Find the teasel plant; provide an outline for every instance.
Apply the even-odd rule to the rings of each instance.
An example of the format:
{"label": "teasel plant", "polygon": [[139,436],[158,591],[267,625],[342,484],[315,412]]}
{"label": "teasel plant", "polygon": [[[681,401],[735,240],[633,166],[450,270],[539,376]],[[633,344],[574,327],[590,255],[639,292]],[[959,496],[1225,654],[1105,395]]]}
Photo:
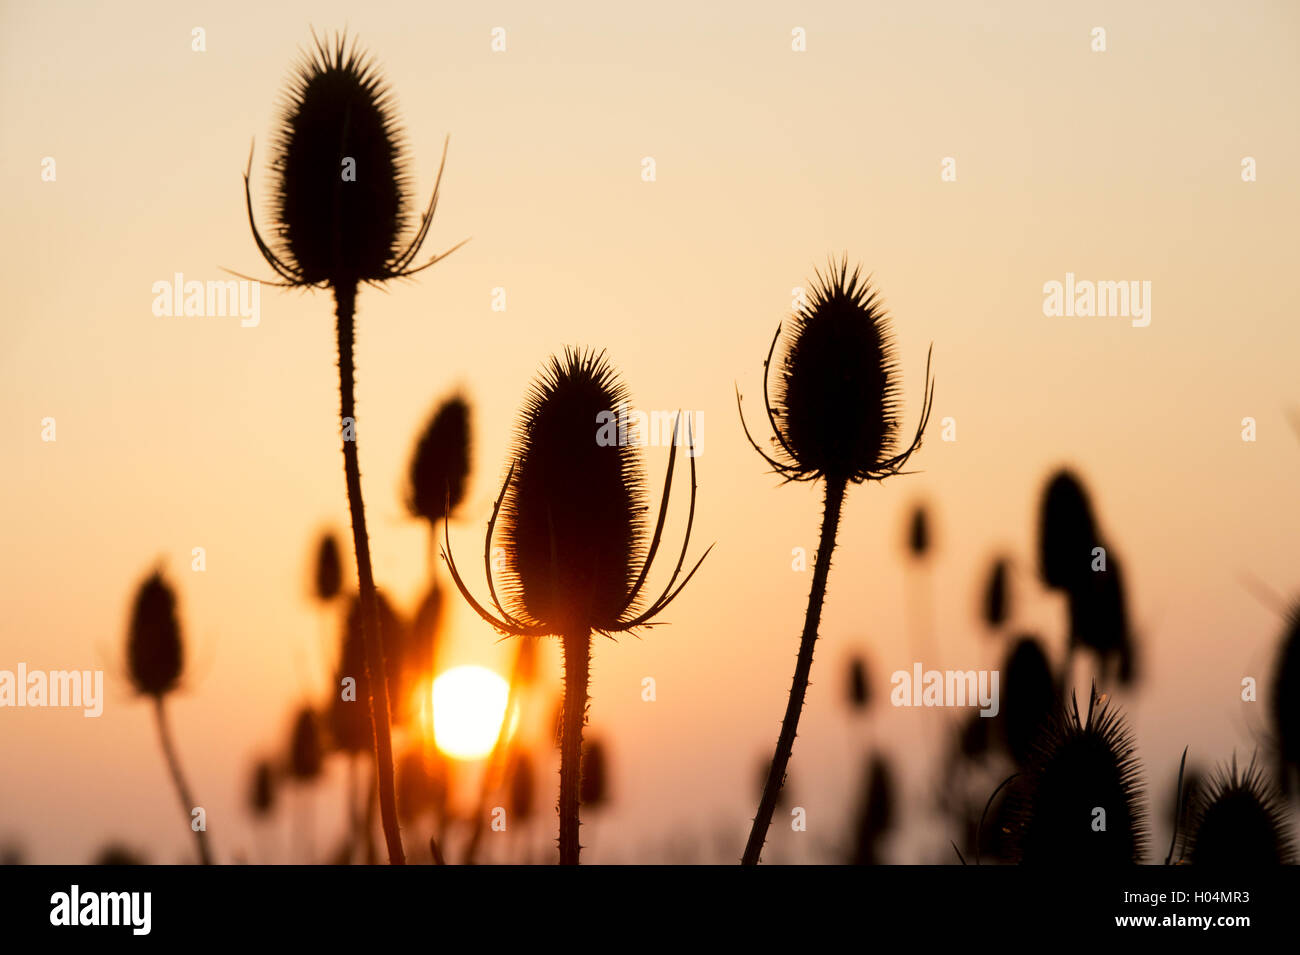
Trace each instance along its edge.
{"label": "teasel plant", "polygon": [[1295,860],[1294,842],[1286,817],[1285,805],[1275,785],[1254,756],[1244,771],[1239,773],[1235,752],[1229,765],[1221,766],[1208,782],[1199,787],[1192,804],[1186,842],[1187,861],[1194,865],[1249,867],[1293,864]]}
{"label": "teasel plant", "polygon": [[1289,611],[1286,628],[1278,653],[1271,694],[1271,719],[1275,741],[1278,781],[1282,796],[1287,797],[1300,792],[1300,602]]}
{"label": "teasel plant", "polygon": [[888,317],[879,296],[857,266],[850,273],[846,259],[831,261],[825,275],[819,271],[806,303],[793,315],[776,375],[775,402],[768,393],[775,351],[785,325],[779,325],[764,363],[764,402],[768,423],[774,433],[772,455],[760,448],[745,423],[739,387],[735,396],[747,439],[784,482],[824,482],[824,510],[814,573],[792,686],[773,760],[743,856],[743,865],[757,865],[786,773],[807,688],[841,510],[848,485],[883,480],[900,473],[921,443],[933,403],[934,388],[927,359],[923,408],[914,438],[900,450],[900,378]]}
{"label": "teasel plant", "polygon": [[[175,593],[158,570],[144,581],[136,595],[129,626],[127,649],[127,667],[130,680],[138,693],[152,698],[163,754],[187,822],[192,822],[194,808],[198,807],[181,766],[168,723],[165,698],[178,687],[183,666],[184,652]],[[211,865],[213,861],[205,829],[193,829],[202,865]]]}
{"label": "teasel plant", "polygon": [[[445,523],[442,553],[459,592],[481,618],[502,634],[521,638],[555,636],[560,638],[564,661],[558,842],[561,865],[577,865],[580,853],[579,832],[582,732],[586,721],[592,634],[610,637],[651,627],[697,572],[709,551],[682,577],[694,521],[697,489],[694,446],[688,417],[685,433],[691,472],[690,504],[681,552],[668,583],[658,597],[645,603],[643,596],[649,572],[658,552],[666,519],[682,421],[678,416],[658,518],[647,545],[646,484],[633,427],[628,416],[629,392],[603,353],[567,347],[562,357],[553,356],[528,395],[519,418],[510,463],[485,531],[484,567],[494,615],[471,594],[453,558]],[[492,550],[499,519],[504,553],[504,604],[494,581]],[[615,416],[620,439],[603,441],[596,425],[602,415]]]}
{"label": "teasel plant", "polygon": [[1125,720],[1109,699],[1100,696],[1093,685],[1085,717],[1081,718],[1077,698],[1072,692],[1070,705],[1060,710],[1050,726],[1034,742],[1028,770],[1016,779],[1015,787],[1008,796],[1011,835],[1015,858],[1024,865],[1111,867],[1141,864],[1150,837],[1136,745]]}
{"label": "teasel plant", "polygon": [[357,290],[363,283],[378,287],[392,280],[410,278],[450,254],[458,245],[417,265],[417,260],[435,214],[446,157],[446,144],[431,198],[417,225],[412,227],[412,187],[405,140],[396,115],[394,98],[374,63],[344,33],[323,42],[313,32],[314,48],[299,63],[286,96],[271,159],[274,227],[269,241],[264,239],[253,214],[250,182],[252,150],[244,177],[246,205],[253,238],[262,256],[280,280],[268,284],[289,288],[330,288],[334,295],[340,382],[340,421],[345,474],[362,602],[367,668],[372,675],[370,705],[383,829],[391,864],[403,864],[404,858],[396,809],[394,769],[384,657],[378,633],[378,612],[361,487],[356,436],[353,344]]}

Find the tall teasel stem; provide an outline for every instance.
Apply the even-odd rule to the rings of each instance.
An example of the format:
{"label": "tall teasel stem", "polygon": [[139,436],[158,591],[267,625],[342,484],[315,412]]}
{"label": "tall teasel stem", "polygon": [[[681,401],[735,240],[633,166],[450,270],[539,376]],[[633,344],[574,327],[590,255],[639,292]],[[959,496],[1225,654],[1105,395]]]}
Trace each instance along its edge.
{"label": "tall teasel stem", "polygon": [[561,744],[561,781],[559,801],[560,828],[559,837],[560,861],[561,865],[578,865],[580,852],[579,833],[580,822],[579,815],[582,753],[582,736],[588,700],[590,653],[590,636],[588,632],[576,631],[562,637],[565,682]]}
{"label": "tall teasel stem", "polygon": [[365,648],[369,707],[373,731],[381,817],[391,864],[405,864],[396,810],[395,782],[386,669],[379,628],[378,603],[369,550],[360,478],[355,422],[354,369],[353,349],[356,285],[335,287],[340,381],[342,442],[346,482],[360,590],[362,635]]}
{"label": "tall teasel stem", "polygon": [[[164,697],[158,694],[155,698],[155,710],[161,743],[166,761],[179,797],[185,816],[190,817],[196,805],[180,765],[179,759],[172,741],[166,716]],[[206,831],[198,828],[195,833],[202,865],[212,865],[212,860],[208,844]]]}
{"label": "tall teasel stem", "polygon": [[757,865],[771,823],[791,755],[799,719],[806,694],[827,583],[847,482],[828,478],[825,491],[824,514],[814,573],[796,667],[780,734],[757,814],[754,819],[742,862],[746,865]]}

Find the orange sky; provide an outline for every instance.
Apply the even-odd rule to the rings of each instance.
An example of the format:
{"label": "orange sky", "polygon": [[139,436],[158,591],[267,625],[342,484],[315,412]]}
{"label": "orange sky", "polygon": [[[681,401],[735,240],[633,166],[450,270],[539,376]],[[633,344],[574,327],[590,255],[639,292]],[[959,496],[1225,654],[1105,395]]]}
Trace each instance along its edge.
{"label": "orange sky", "polygon": [[[307,555],[319,529],[348,527],[339,451],[332,304],[326,295],[262,289],[260,323],[153,315],[154,281],[266,272],[246,228],[240,175],[255,136],[255,195],[261,195],[277,97],[307,32],[347,26],[379,60],[396,93],[422,198],[431,187],[444,135],[452,140],[430,249],[473,241],[416,281],[360,294],[357,349],[360,455],[377,580],[410,610],[427,572],[426,534],[403,514],[401,485],[416,432],[437,400],[462,387],[474,405],[474,476],[453,542],[476,557],[519,405],[542,360],[568,343],[606,347],[640,407],[703,413],[697,540],[718,547],[659,629],[594,649],[592,725],[612,739],[616,804],[592,828],[590,860],[639,858],[647,845],[731,835],[738,854],[785,703],[810,577],[790,570],[792,547],[815,548],[820,492],[777,485],[745,441],[733,411],[736,382],[758,422],[762,357],[796,287],[834,251],[865,263],[894,317],[909,427],[917,418],[926,349],[932,341],[938,385],[930,440],[912,462],[924,473],[850,491],[792,773],[811,839],[783,831],[777,850],[794,860],[839,837],[867,735],[903,763],[908,794],[926,794],[943,714],[877,708],[871,732],[850,728],[840,706],[841,662],[854,643],[868,648],[882,701],[889,671],[910,667],[901,543],[908,505],[931,500],[939,537],[933,580],[944,665],[994,666],[999,653],[977,630],[975,606],[990,556],[1003,549],[1018,560],[1016,622],[1063,646],[1062,606],[1033,581],[1034,525],[1042,483],[1057,464],[1075,464],[1125,565],[1148,678],[1127,704],[1161,799],[1184,745],[1205,765],[1251,748],[1265,711],[1238,699],[1241,676],[1268,678],[1282,622],[1240,584],[1244,574],[1295,595],[1300,444],[1284,413],[1299,406],[1295,222],[1300,210],[1296,7],[1279,3],[910,4],[882,12],[859,4],[614,7],[497,4],[489,14],[450,6],[314,3],[224,5],[0,5],[0,276],[9,298],[0,331],[0,394],[9,436],[0,481],[0,667],[103,667],[109,695],[102,719],[56,710],[0,710],[0,840],[16,834],[37,861],[80,862],[112,835],[170,861],[189,850],[184,829],[161,830],[175,810],[147,706],[132,699],[123,672],[124,623],[135,585],[158,562],[177,584],[191,652],[184,693],[173,700],[175,734],[220,853],[249,843],[242,804],[248,760],[281,744],[293,703],[321,693],[315,651],[323,624],[306,598]],[[1042,285],[1065,277],[1152,282],[1152,322],[1044,316]],[[509,652],[458,604],[449,661],[506,667]],[[646,460],[656,503],[667,452],[650,448]],[[910,862],[937,840],[917,836],[898,850]],[[507,28],[507,52],[490,52],[491,27]],[[641,702],[643,676],[657,678],[658,702]],[[207,572],[189,570],[193,546],[206,547]],[[1107,29],[1107,52],[1090,51],[1093,27]],[[1244,416],[1258,420],[1258,441],[1240,440]],[[1257,159],[1258,182],[1241,181],[1244,156]],[[807,30],[807,52],[790,51],[792,28]],[[207,52],[190,51],[192,27],[205,28]],[[957,181],[940,181],[943,157],[956,158]],[[939,441],[942,418],[956,420],[957,441]],[[44,417],[57,419],[57,442],[40,440]],[[495,287],[507,289],[507,311],[490,310]],[[57,181],[40,179],[45,156],[57,160]],[[645,156],[656,159],[656,182],[640,178]],[[542,665],[558,687],[558,652]]]}

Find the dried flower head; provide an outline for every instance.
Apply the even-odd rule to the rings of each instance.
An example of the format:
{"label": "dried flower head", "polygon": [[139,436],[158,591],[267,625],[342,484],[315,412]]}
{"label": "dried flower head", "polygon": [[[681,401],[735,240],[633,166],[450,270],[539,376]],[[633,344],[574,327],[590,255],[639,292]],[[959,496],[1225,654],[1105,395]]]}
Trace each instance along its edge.
{"label": "dried flower head", "polygon": [[328,602],[339,594],[342,583],[341,557],[337,540],[331,532],[322,535],[318,545],[315,566],[315,596],[322,602]]}
{"label": "dried flower head", "polygon": [[1007,750],[1017,764],[1023,766],[1029,763],[1039,738],[1051,728],[1058,709],[1057,694],[1048,660],[1037,637],[1025,636],[1017,640],[1001,670],[1005,675],[1005,701],[999,717]]}
{"label": "dried flower head", "polygon": [[469,471],[470,451],[470,408],[462,396],[455,396],[442,403],[436,410],[418,441],[410,463],[408,479],[407,506],[412,516],[424,519],[432,524],[454,513],[462,500]]}
{"label": "dried flower head", "polygon": [[1251,867],[1294,863],[1294,847],[1283,804],[1275,787],[1253,757],[1245,772],[1239,774],[1235,753],[1230,765],[1219,769],[1208,784],[1200,786],[1191,810],[1191,820],[1188,833],[1188,861],[1197,865]]}
{"label": "dried flower head", "polygon": [[321,774],[323,754],[316,715],[310,707],[304,707],[299,711],[293,726],[290,744],[289,771],[293,778],[300,781],[309,781]]}
{"label": "dried flower head", "polygon": [[1005,558],[998,558],[992,567],[983,597],[982,616],[989,628],[996,629],[1006,622],[1008,616],[1009,564]]}
{"label": "dried flower head", "polygon": [[1081,721],[1076,699],[1035,744],[1029,770],[1014,795],[1012,832],[1021,863],[1060,866],[1117,866],[1141,863],[1148,837],[1138,761],[1133,740],[1121,716],[1092,689],[1086,718]]}
{"label": "dried flower head", "polygon": [[[681,555],[664,593],[638,613],[634,610],[658,548],[668,505],[677,446],[673,443],[658,522],[647,547],[645,480],[635,440],[608,442],[598,440],[597,422],[628,403],[628,392],[602,353],[566,349],[563,358],[554,356],[527,398],[517,427],[513,459],[487,529],[484,558],[491,599],[502,617],[496,619],[469,594],[446,544],[442,551],[459,590],[479,615],[503,633],[534,636],[594,632],[608,634],[651,625],[652,619],[677,596],[704,560],[703,556],[677,586],[689,542],[696,494],[694,455],[690,455],[692,483],[690,509]],[[498,517],[504,542],[507,610],[497,597],[490,557]],[[625,410],[618,425],[630,431]]]}
{"label": "dried flower head", "polygon": [[768,398],[768,385],[773,355],[782,330],[779,326],[764,366],[764,395],[766,412],[774,434],[775,457],[765,453],[744,428],[752,445],[786,481],[828,478],[858,483],[898,474],[920,444],[932,406],[933,390],[927,359],[925,398],[918,430],[909,445],[899,452],[900,421],[899,396],[901,385],[887,316],[878,296],[857,266],[850,275],[846,258],[837,263],[832,260],[826,275],[818,272],[806,304],[794,314],[777,375],[775,402]]}
{"label": "dried flower head", "polygon": [[296,68],[275,137],[272,162],[274,231],[270,243],[263,239],[254,219],[249,181],[253,153],[244,177],[249,220],[259,251],[281,280],[277,285],[347,288],[409,276],[433,264],[454,249],[412,268],[430,227],[438,199],[442,165],[428,206],[413,232],[411,182],[404,138],[396,116],[394,99],[373,62],[342,34],[322,42],[313,32],[314,46]]}
{"label": "dried flower head", "polygon": [[1054,474],[1045,491],[1040,512],[1039,533],[1040,569],[1043,581],[1051,588],[1073,591],[1086,583],[1098,537],[1090,500],[1079,479],[1070,471],[1062,470]]}
{"label": "dried flower head", "polygon": [[160,698],[174,689],[178,685],[183,663],[183,649],[174,592],[159,572],[154,572],[142,584],[136,596],[129,627],[127,654],[128,671],[131,681],[139,693]]}

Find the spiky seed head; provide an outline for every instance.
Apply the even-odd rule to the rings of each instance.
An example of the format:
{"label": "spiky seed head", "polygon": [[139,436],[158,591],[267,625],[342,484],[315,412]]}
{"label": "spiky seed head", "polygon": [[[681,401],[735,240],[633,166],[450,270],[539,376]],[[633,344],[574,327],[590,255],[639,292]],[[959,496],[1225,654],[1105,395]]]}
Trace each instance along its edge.
{"label": "spiky seed head", "polygon": [[1201,787],[1191,813],[1188,836],[1188,861],[1195,865],[1253,867],[1295,863],[1294,846],[1284,806],[1273,783],[1253,758],[1244,773],[1239,774],[1235,754],[1229,767],[1220,767],[1208,785]]}
{"label": "spiky seed head", "polygon": [[260,760],[254,766],[249,793],[249,804],[255,816],[264,816],[270,813],[275,803],[275,787],[274,770],[269,760]]}
{"label": "spiky seed head", "polygon": [[870,699],[870,690],[866,660],[862,655],[856,654],[850,659],[847,671],[848,703],[853,710],[863,710],[868,706]]}
{"label": "spiky seed head", "polygon": [[[500,514],[505,556],[506,594],[516,618],[554,634],[615,630],[634,583],[634,572],[644,552],[646,487],[634,433],[627,421],[628,392],[602,353],[567,349],[562,357],[553,357],[526,400],[516,431],[513,453],[514,471]],[[626,430],[627,440],[608,440],[614,422]]]}
{"label": "spiky seed head", "polygon": [[1023,636],[1016,641],[1001,670],[1005,674],[1004,701],[999,717],[1007,750],[1018,766],[1029,764],[1039,737],[1051,728],[1058,709],[1057,695],[1049,662],[1037,637]]}
{"label": "spiky seed head", "polygon": [[303,707],[295,719],[291,737],[289,767],[290,774],[295,779],[303,782],[315,779],[321,772],[323,754],[316,715],[310,707]]}
{"label": "spiky seed head", "polygon": [[899,431],[899,375],[887,317],[882,304],[858,266],[849,274],[846,259],[831,263],[825,275],[818,271],[805,305],[796,312],[788,328],[774,394],[774,413],[783,443],[801,473],[860,482],[873,474],[896,453]]}
{"label": "spiky seed head", "polygon": [[931,548],[931,537],[928,514],[924,505],[918,505],[912,510],[908,525],[907,544],[907,550],[914,559],[921,560],[925,558]]}
{"label": "spiky seed head", "polygon": [[127,661],[130,678],[138,693],[161,698],[177,686],[183,666],[183,650],[175,593],[159,572],[153,572],[142,584],[135,599],[128,631]]}
{"label": "spiky seed head", "polygon": [[391,94],[374,65],[356,46],[341,35],[316,43],[296,68],[275,136],[272,165],[276,230],[275,253],[305,285],[329,284],[338,287],[390,278],[410,219],[410,183],[404,143]]}
{"label": "spiky seed head", "polygon": [[1047,586],[1055,589],[1074,590],[1087,580],[1093,558],[1092,551],[1097,544],[1097,533],[1091,505],[1087,494],[1077,476],[1067,470],[1060,470],[1049,480],[1041,505],[1039,527],[1039,550],[1041,575]]}
{"label": "spiky seed head", "polygon": [[1004,559],[997,559],[993,565],[984,593],[982,608],[983,619],[989,628],[997,629],[1007,620],[1009,599],[1008,562]]}
{"label": "spiky seed head", "polygon": [[893,824],[895,798],[893,776],[887,761],[880,754],[872,754],[866,767],[856,815],[855,840],[852,863],[856,865],[874,865],[880,862],[880,842]]}
{"label": "spiky seed head", "polygon": [[520,822],[526,822],[532,815],[535,803],[535,778],[532,759],[526,751],[517,751],[513,757],[509,775],[510,779],[509,796],[509,817]]}
{"label": "spiky seed head", "polygon": [[342,568],[340,550],[336,539],[332,533],[326,533],[321,536],[317,549],[314,580],[315,597],[322,602],[328,602],[339,594],[342,582]]}
{"label": "spiky seed head", "polygon": [[[1076,701],[1054,721],[1053,726],[1036,743],[1028,772],[1018,782],[1012,826],[1020,860],[1023,864],[1080,867],[1102,867],[1141,864],[1148,836],[1138,760],[1133,740],[1120,714],[1106,701],[1099,701],[1094,690],[1090,700],[1086,719],[1080,719]],[[1104,810],[1104,829],[1099,828],[1103,819],[1096,810]]]}
{"label": "spiky seed head", "polygon": [[605,803],[609,796],[607,756],[605,743],[599,738],[584,741],[581,760],[580,805],[590,809],[595,808]]}
{"label": "spiky seed head", "polygon": [[442,403],[433,414],[418,441],[410,462],[408,478],[407,507],[412,516],[423,519],[433,524],[443,519],[444,514],[453,514],[463,499],[470,461],[470,408],[462,396],[456,396]]}
{"label": "spiky seed head", "polygon": [[1278,656],[1272,690],[1271,714],[1280,762],[1280,781],[1284,792],[1289,792],[1289,777],[1300,772],[1300,604],[1291,610]]}

